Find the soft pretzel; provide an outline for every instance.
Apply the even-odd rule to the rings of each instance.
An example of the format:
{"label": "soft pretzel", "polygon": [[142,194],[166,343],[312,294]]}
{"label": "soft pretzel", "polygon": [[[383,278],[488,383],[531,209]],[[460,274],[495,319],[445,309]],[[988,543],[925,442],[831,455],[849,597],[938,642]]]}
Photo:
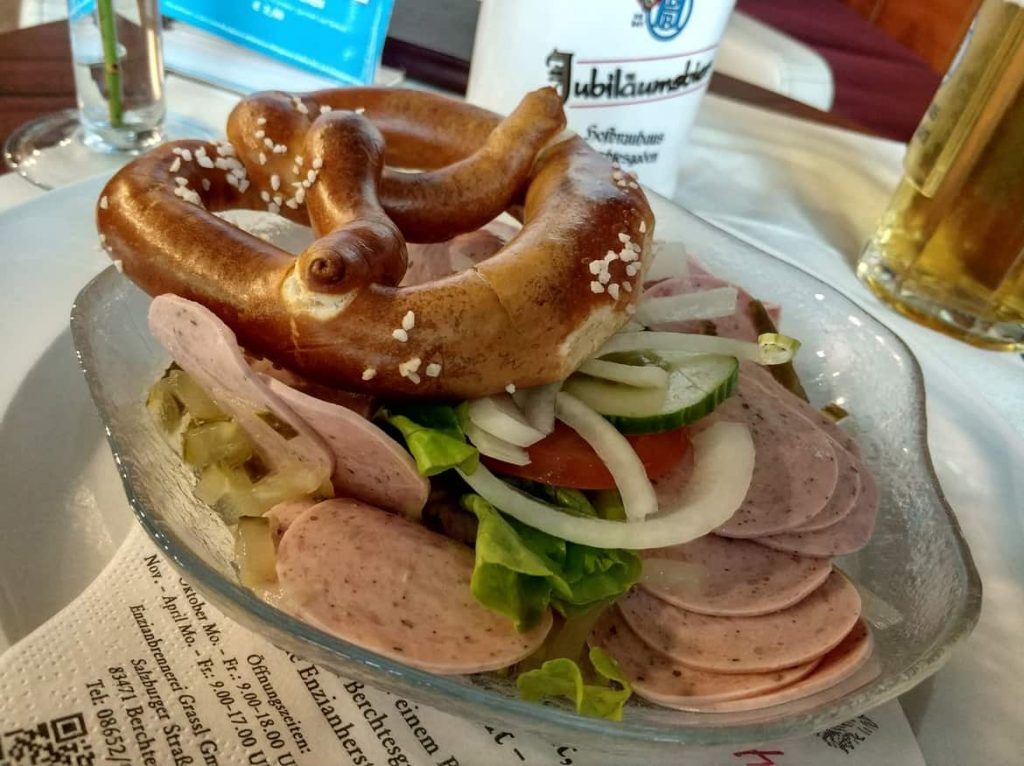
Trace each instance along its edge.
{"label": "soft pretzel", "polygon": [[[418,91],[355,88],[296,95],[260,93],[239,103],[228,122],[229,145],[187,140],[163,146],[125,166],[103,189],[97,212],[101,240],[129,277],[151,294],[174,293],[206,305],[231,327],[246,348],[322,383],[389,396],[474,397],[563,379],[625,323],[638,296],[653,234],[653,215],[638,184],[575,135],[565,135],[561,101],[551,88],[534,91],[505,119],[471,106]],[[426,284],[397,288],[407,268],[406,241],[440,241],[479,227],[520,203],[523,228],[499,253],[469,269]],[[212,212],[239,207],[267,209],[311,226],[318,239],[296,258],[214,216]]]}

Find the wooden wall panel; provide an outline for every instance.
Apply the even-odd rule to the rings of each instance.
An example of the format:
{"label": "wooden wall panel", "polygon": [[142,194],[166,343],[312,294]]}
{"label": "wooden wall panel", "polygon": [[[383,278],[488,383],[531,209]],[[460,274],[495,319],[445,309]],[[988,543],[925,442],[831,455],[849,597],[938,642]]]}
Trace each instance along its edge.
{"label": "wooden wall panel", "polygon": [[958,49],[959,44],[981,0],[843,0],[848,5],[900,43],[914,51],[937,72],[944,72]]}

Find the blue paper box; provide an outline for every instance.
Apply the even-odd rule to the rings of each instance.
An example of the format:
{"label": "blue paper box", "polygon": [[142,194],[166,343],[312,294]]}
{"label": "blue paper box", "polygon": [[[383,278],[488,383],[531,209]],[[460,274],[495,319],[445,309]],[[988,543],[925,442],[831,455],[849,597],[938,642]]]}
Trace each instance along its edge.
{"label": "blue paper box", "polygon": [[289,63],[353,85],[372,83],[380,59],[394,0],[164,0],[161,4],[164,14]]}

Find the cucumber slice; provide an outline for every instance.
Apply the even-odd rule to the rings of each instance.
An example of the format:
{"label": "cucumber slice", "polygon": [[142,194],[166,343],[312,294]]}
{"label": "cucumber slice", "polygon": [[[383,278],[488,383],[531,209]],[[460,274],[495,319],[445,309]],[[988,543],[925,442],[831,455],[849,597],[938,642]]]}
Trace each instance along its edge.
{"label": "cucumber slice", "polygon": [[671,371],[667,390],[663,392],[651,389],[642,389],[584,376],[573,376],[566,381],[563,390],[578,398],[603,415],[621,432],[627,434],[657,433],[693,423],[709,414],[734,391],[738,375],[739,363],[735,357],[720,355],[701,355],[691,357],[675,365]]}

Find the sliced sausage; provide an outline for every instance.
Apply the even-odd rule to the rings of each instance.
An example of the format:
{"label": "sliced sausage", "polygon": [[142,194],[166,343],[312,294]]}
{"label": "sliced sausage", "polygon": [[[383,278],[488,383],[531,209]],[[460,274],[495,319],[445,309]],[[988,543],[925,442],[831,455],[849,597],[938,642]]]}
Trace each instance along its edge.
{"label": "sliced sausage", "polygon": [[331,479],[336,494],[363,500],[375,506],[418,518],[427,499],[430,487],[429,481],[419,473],[411,455],[391,437],[373,423],[348,408],[310,396],[271,378],[268,383],[271,390],[284,401],[323,438],[333,454],[334,470]]}
{"label": "sliced sausage", "polygon": [[[873,642],[869,629],[864,620],[858,620],[846,637],[833,649],[823,656],[811,673],[791,685],[758,695],[735,700],[713,701],[702,708],[709,712],[737,712],[759,709],[789,702],[828,690],[851,678],[867,664],[872,654]],[[873,674],[865,674],[858,686],[868,682]]]}
{"label": "sliced sausage", "polygon": [[647,645],[681,663],[699,669],[725,673],[764,673],[805,663],[820,657],[837,645],[853,626],[860,614],[860,597],[855,587],[842,575],[834,571],[821,586],[800,602],[783,610],[766,615],[746,617],[718,617],[699,614],[673,606],[639,588],[618,602],[618,607],[627,623]]}
{"label": "sliced sausage", "polygon": [[375,408],[374,398],[368,395],[327,386],[311,381],[293,371],[276,365],[265,359],[257,359],[247,356],[246,360],[254,371],[260,374],[265,383],[270,379],[275,379],[288,386],[314,397],[343,406],[366,418],[370,418]]}
{"label": "sliced sausage", "polygon": [[[688,543],[671,547],[644,551],[644,576],[641,587],[662,600],[689,611],[715,616],[751,616],[776,612],[800,601],[821,585],[831,572],[831,564],[826,560],[772,551],[753,542],[707,535]],[[674,574],[671,567],[680,563],[692,571]]]}
{"label": "sliced sausage", "polygon": [[879,507],[879,490],[873,477],[867,470],[861,474],[862,489],[851,513],[837,523],[818,531],[785,533],[756,539],[758,543],[777,550],[823,558],[846,555],[861,549],[869,542],[873,533]]}
{"label": "sliced sausage", "polygon": [[264,515],[268,519],[271,535],[275,545],[278,545],[288,527],[307,509],[317,504],[317,501],[307,498],[287,501],[278,504],[269,509]]}
{"label": "sliced sausage", "polygon": [[742,363],[740,377],[759,387],[785,404],[796,409],[802,416],[822,429],[856,458],[860,457],[860,449],[856,439],[820,410],[794,394],[778,382],[766,368],[753,363]]}
{"label": "sliced sausage", "polygon": [[737,673],[727,674],[697,670],[676,662],[646,645],[614,610],[609,610],[597,624],[590,640],[616,659],[638,696],[663,706],[680,710],[701,711],[712,703],[766,694],[796,682],[814,670],[817,660],[769,673]]}
{"label": "sliced sausage", "polygon": [[743,423],[749,427],[755,446],[755,465],[749,491],[743,503],[733,516],[715,531],[723,536],[741,538],[760,537],[793,529],[821,512],[835,490],[838,476],[837,460],[832,440],[820,429],[799,415],[793,408],[785,407],[741,376],[736,393],[717,408],[714,417],[719,420]]}
{"label": "sliced sausage", "polygon": [[492,221],[486,227],[457,236],[445,242],[426,244],[408,244],[409,266],[401,282],[402,286],[423,284],[472,267],[498,252],[517,231],[515,227],[501,221]]}
{"label": "sliced sausage", "polygon": [[[775,397],[781,406],[794,408],[807,421],[816,424],[832,438],[837,458],[837,486],[829,502],[819,514],[790,531],[803,533],[823,530],[848,517],[856,507],[866,514],[856,523],[852,521],[844,528],[840,528],[836,533],[847,538],[846,547],[857,544],[856,539],[862,539],[858,547],[865,544],[873,529],[873,514],[877,509],[877,488],[869,468],[865,465],[855,439],[821,412],[789,392],[757,365],[744,364],[740,371],[747,387],[758,388],[768,395]],[[862,493],[868,494],[864,504],[858,502]],[[787,547],[783,550],[802,551],[796,547]],[[821,550],[820,545],[816,544],[816,549]]]}
{"label": "sliced sausage", "polygon": [[[260,455],[272,470],[287,469],[297,464],[311,469],[325,480],[333,471],[333,459],[325,442],[276,395],[247,364],[231,329],[209,310],[198,303],[165,293],[153,299],[148,315],[150,330],[171,356],[216,403],[224,411],[231,416],[253,441]],[[270,413],[291,428],[287,433],[269,417]]]}
{"label": "sliced sausage", "polygon": [[309,508],[290,524],[278,547],[277,574],[290,609],[300,618],[346,641],[408,665],[439,674],[470,674],[503,668],[531,654],[540,646],[551,626],[550,612],[535,629],[519,634],[508,619],[481,606],[470,592],[470,578],[475,564],[472,550],[405,518],[353,500],[334,499]]}
{"label": "sliced sausage", "polygon": [[852,512],[861,493],[861,461],[833,440],[833,446],[837,459],[837,484],[828,502],[820,512],[794,529],[795,532],[810,532],[820,530],[838,523]]}

